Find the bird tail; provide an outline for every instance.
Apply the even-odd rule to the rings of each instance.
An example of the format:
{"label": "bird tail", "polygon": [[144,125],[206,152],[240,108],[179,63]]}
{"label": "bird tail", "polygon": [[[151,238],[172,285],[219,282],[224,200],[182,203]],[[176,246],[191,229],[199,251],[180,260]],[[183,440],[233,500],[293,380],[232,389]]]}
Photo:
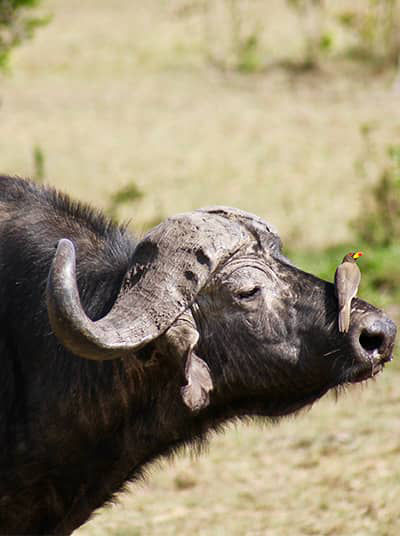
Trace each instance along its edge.
{"label": "bird tail", "polygon": [[338,319],[339,331],[342,332],[348,332],[350,323],[350,306],[351,308],[350,302],[344,305],[339,311]]}

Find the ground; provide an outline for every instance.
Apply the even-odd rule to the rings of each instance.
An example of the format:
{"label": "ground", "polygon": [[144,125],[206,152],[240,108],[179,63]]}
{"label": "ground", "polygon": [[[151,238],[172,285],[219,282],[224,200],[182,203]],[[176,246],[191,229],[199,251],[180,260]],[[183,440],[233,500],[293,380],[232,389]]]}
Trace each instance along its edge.
{"label": "ground", "polygon": [[[225,28],[227,13],[182,9],[197,2],[74,0],[47,0],[42,10],[53,13],[53,21],[14,54],[11,73],[0,81],[1,117],[0,171],[29,177],[34,172],[33,155],[36,146],[44,154],[45,181],[101,208],[107,208],[111,194],[133,180],[144,195],[134,206],[121,207],[119,217],[131,220],[138,231],[168,215],[211,204],[233,205],[256,213],[276,225],[285,242],[298,248],[317,248],[352,239],[350,223],[359,210],[362,193],[374,176],[373,169],[364,178],[357,170],[357,162],[365,150],[361,129],[371,128],[378,161],[387,146],[400,140],[399,99],[392,71],[373,74],[366,68],[327,62],[322,69],[308,73],[279,68],[247,74],[218,68],[207,59],[206,44],[220,54],[218,28]],[[116,506],[105,508],[75,534],[83,535],[170,535],[192,533],[198,535],[364,535],[395,536],[400,530],[397,501],[400,491],[400,369],[395,360],[373,383],[351,389],[337,400],[329,396],[306,413],[276,425],[240,424],[213,438],[208,452],[195,459],[185,452],[174,461],[151,467],[146,482],[133,485]],[[264,49],[276,58],[295,48],[296,20],[281,0],[251,4],[269,28]]]}
{"label": "ground", "polygon": [[177,458],[173,464],[165,462],[152,470],[144,483],[132,485],[119,504],[105,509],[75,534],[82,536],[164,535],[191,534],[210,536],[286,536],[301,535],[364,536],[368,535],[395,536],[399,533],[398,498],[400,487],[399,457],[400,453],[398,406],[400,402],[399,373],[392,367],[374,382],[351,390],[337,401],[331,396],[315,405],[312,410],[297,417],[288,419],[277,425],[241,425],[229,428],[226,434],[214,438],[207,453],[195,459],[186,454]]}

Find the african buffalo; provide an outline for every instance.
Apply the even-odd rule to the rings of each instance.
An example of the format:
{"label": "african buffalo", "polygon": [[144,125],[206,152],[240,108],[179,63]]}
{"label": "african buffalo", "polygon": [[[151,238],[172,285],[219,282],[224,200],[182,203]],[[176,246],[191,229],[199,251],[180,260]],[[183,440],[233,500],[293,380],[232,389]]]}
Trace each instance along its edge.
{"label": "african buffalo", "polygon": [[233,417],[252,416],[278,417],[295,411],[317,400],[328,390],[344,384],[358,382],[374,376],[392,356],[396,328],[384,313],[359,299],[354,299],[349,333],[339,334],[337,326],[337,306],[333,285],[295,268],[281,252],[281,241],[273,228],[258,217],[234,208],[213,207],[171,217],[136,243],[125,227],[116,226],[99,213],[51,189],[21,179],[0,176],[0,310],[1,317],[0,418],[0,534],[68,534],[85,522],[96,508],[111,500],[126,482],[139,477],[145,465],[185,444],[206,440],[207,432]]}

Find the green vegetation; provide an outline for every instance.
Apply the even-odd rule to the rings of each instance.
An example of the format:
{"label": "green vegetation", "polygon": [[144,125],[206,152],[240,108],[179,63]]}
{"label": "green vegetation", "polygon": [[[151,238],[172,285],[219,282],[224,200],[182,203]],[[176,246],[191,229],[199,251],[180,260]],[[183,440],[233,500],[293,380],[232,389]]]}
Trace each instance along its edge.
{"label": "green vegetation", "polygon": [[[362,272],[362,280],[360,288],[360,293],[364,299],[371,301],[382,307],[395,304],[400,304],[400,200],[400,145],[389,145],[386,150],[385,158],[378,173],[377,179],[373,181],[373,185],[363,191],[361,208],[358,215],[351,224],[353,239],[353,244],[348,242],[319,250],[303,251],[293,251],[290,256],[305,270],[314,273],[323,279],[332,280],[336,267],[348,251],[362,250],[365,256],[359,261]],[[374,147],[370,125],[362,125],[361,132],[364,142],[362,156],[356,163],[357,172],[363,180],[367,179],[367,170],[372,162],[376,163],[377,156]]]}
{"label": "green vegetation", "polygon": [[48,23],[51,17],[47,16],[42,16],[32,15],[32,10],[40,4],[41,0],[0,0],[0,69],[4,69],[7,67],[11,50],[15,47],[19,45],[25,40],[31,38],[37,28]]}
{"label": "green vegetation", "polygon": [[127,204],[129,205],[133,204],[139,200],[143,197],[143,193],[138,187],[135,182],[132,181],[117,190],[110,196],[107,212],[112,219],[117,220],[120,207]]}
{"label": "green vegetation", "polygon": [[288,255],[294,263],[303,269],[332,282],[336,268],[347,252],[359,250],[363,251],[363,256],[358,262],[362,275],[360,287],[358,295],[367,301],[370,301],[380,307],[384,307],[400,303],[400,250],[400,243],[387,246],[378,246],[374,247],[360,240],[356,240],[352,243],[346,243],[320,250],[301,251],[297,250],[289,251]]}
{"label": "green vegetation", "polygon": [[316,68],[324,56],[332,50],[334,41],[333,35],[326,30],[324,21],[326,13],[326,7],[323,0],[287,0],[288,5],[293,9],[297,16],[302,35],[303,42],[301,59],[297,59],[297,66],[306,70]]}
{"label": "green vegetation", "polygon": [[[303,72],[322,67],[327,60],[332,61],[345,59],[379,69],[397,69],[400,55],[400,0],[366,0],[362,2],[328,2],[324,0],[288,0],[282,3],[294,19],[296,26],[296,33],[279,37],[286,40],[284,48],[268,38],[274,31],[276,6],[272,2],[268,4],[270,8],[267,12],[260,1],[249,2],[245,0],[224,0],[217,4],[211,0],[190,0],[182,2],[178,10],[180,17],[190,19],[196,16],[203,19],[204,34],[203,49],[208,60],[211,64],[225,71],[232,70],[247,74],[262,72],[272,67],[283,67],[292,71]],[[283,55],[276,50],[286,49],[287,53]],[[336,61],[336,68],[340,67]]]}
{"label": "green vegetation", "polygon": [[[266,65],[265,51],[261,42],[264,26],[263,22],[260,18],[248,15],[244,8],[244,2],[240,0],[224,0],[217,9],[211,1],[206,0],[202,14],[204,18],[204,47],[208,61],[213,65],[223,70],[235,70],[239,72],[248,74],[262,71]],[[226,21],[224,37],[225,45],[221,47],[220,36],[217,25],[219,16],[223,16]],[[212,30],[213,26],[217,28],[214,36]]]}
{"label": "green vegetation", "polygon": [[33,172],[32,179],[39,183],[43,183],[45,179],[45,157],[44,153],[42,149],[39,145],[35,145],[33,149]]}
{"label": "green vegetation", "polygon": [[[8,71],[10,56],[12,50],[26,40],[32,38],[36,29],[47,24],[50,20],[50,16],[32,14],[32,11],[40,5],[41,0],[0,0],[0,71]],[[38,182],[43,182],[45,177],[44,156],[43,152],[40,146],[36,145],[33,148],[33,173],[32,178]]]}
{"label": "green vegetation", "polygon": [[363,207],[358,219],[354,221],[354,226],[357,233],[361,240],[372,246],[383,248],[393,246],[399,242],[400,232],[400,145],[392,145],[387,148],[386,155],[386,161],[378,179],[371,189],[364,192]]}
{"label": "green vegetation", "polygon": [[366,60],[380,66],[388,65],[397,66],[400,54],[400,19],[399,2],[396,0],[365,0],[363,9],[357,9],[351,8],[338,14],[338,19],[344,28],[349,31],[353,39],[352,44],[347,48],[347,53],[350,58],[355,59]]}

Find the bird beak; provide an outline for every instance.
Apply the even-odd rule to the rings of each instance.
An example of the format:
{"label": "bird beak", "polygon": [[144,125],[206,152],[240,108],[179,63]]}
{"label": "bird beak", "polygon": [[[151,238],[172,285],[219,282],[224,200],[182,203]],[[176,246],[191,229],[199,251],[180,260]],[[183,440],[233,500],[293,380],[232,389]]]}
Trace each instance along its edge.
{"label": "bird beak", "polygon": [[364,254],[360,251],[356,252],[353,256],[354,259],[357,259],[363,255]]}

